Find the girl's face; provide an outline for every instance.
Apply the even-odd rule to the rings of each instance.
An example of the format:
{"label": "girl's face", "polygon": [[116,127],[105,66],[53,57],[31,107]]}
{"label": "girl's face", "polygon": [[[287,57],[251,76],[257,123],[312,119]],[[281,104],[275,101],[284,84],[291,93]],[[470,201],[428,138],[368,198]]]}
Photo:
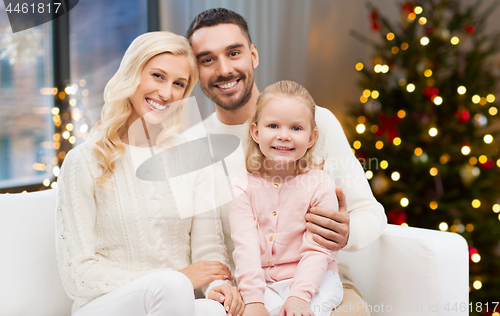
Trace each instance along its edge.
{"label": "girl's face", "polygon": [[169,53],[162,53],[151,58],[146,64],[141,73],[140,83],[136,91],[130,98],[134,110],[128,121],[129,125],[141,117],[153,124],[157,124],[163,120],[168,114],[174,112],[176,108],[181,104],[175,101],[181,101],[187,86],[190,75],[190,67],[187,57],[182,55],[176,55]]}
{"label": "girl's face", "polygon": [[278,163],[292,163],[303,157],[308,149],[314,144],[317,138],[318,134],[317,130],[312,130],[311,121],[312,114],[308,107],[303,102],[296,98],[286,97],[278,97],[270,99],[264,106],[261,112],[260,118],[256,125],[254,122],[250,127],[252,137],[255,142],[259,144],[260,149],[264,156]]}

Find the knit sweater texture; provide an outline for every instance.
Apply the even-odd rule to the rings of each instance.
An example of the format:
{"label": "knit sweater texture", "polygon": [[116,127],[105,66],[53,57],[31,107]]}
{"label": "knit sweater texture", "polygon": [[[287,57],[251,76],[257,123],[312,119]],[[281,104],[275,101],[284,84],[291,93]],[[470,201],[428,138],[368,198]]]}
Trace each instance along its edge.
{"label": "knit sweater texture", "polygon": [[[102,174],[102,168],[98,166],[96,155],[94,151],[95,137],[92,137],[68,152],[61,169],[57,184],[56,235],[56,249],[58,265],[63,286],[70,297],[75,300],[73,311],[100,296],[108,293],[129,282],[155,271],[168,270],[179,270],[199,260],[217,260],[229,266],[220,219],[220,215],[216,209],[190,217],[179,217],[178,203],[174,200],[181,201],[182,207],[197,209],[213,203],[199,198],[196,194],[196,184],[177,182],[174,189],[169,181],[142,181],[136,175],[136,167],[150,155],[150,148],[140,148],[126,145],[127,153],[116,162],[115,169],[110,179],[114,183],[108,188],[102,188],[96,184],[96,178]],[[206,189],[213,186],[205,183],[214,179],[204,175],[194,177],[195,181]],[[205,294],[223,281],[214,281],[203,288]],[[175,140],[176,145],[186,141],[184,136],[177,136]],[[155,154],[162,149],[155,148]]]}
{"label": "knit sweater texture", "polygon": [[240,292],[246,304],[255,302],[264,303],[264,294],[266,290],[266,284],[292,279],[289,296],[299,297],[309,303],[314,295],[318,292],[326,271],[337,271],[336,260],[331,251],[315,242],[312,238],[313,234],[306,229],[305,215],[311,207],[320,206],[338,211],[338,203],[335,192],[335,188],[329,175],[322,170],[313,169],[282,183],[275,183],[267,181],[258,174],[245,173],[234,178],[233,185],[235,198],[229,205],[229,217],[235,250],[233,256],[236,266],[235,274]]}

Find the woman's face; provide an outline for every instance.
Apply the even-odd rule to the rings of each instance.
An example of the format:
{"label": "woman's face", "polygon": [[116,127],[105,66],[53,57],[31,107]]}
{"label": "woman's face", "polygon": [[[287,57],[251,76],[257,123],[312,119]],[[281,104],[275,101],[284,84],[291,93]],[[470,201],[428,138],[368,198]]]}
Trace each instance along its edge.
{"label": "woman's face", "polygon": [[129,119],[129,126],[135,121],[141,117],[153,124],[157,124],[178,107],[182,99],[186,89],[190,75],[190,68],[187,57],[183,55],[176,55],[169,53],[162,53],[151,58],[146,64],[141,73],[140,83],[136,91],[130,98],[134,110]]}

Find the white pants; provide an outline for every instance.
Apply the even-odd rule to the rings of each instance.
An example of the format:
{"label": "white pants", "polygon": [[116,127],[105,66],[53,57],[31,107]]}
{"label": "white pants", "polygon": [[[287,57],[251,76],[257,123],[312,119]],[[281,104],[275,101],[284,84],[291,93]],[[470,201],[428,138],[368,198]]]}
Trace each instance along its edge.
{"label": "white pants", "polygon": [[[328,316],[336,306],[337,307],[341,303],[343,296],[343,289],[338,272],[327,271],[321,283],[319,291],[313,297],[310,304],[310,311],[314,312],[315,316]],[[264,303],[271,316],[278,316],[282,307],[290,293],[290,286],[292,279],[285,280],[273,283],[267,283],[266,290],[264,296]],[[306,311],[304,310],[296,310],[299,311]]]}
{"label": "white pants", "polygon": [[72,316],[141,316],[145,315],[154,316],[225,316],[226,314],[222,304],[213,300],[205,299],[195,299],[192,285],[189,279],[182,273],[175,271],[161,271],[149,274],[126,284],[109,293],[95,299],[74,312]]}

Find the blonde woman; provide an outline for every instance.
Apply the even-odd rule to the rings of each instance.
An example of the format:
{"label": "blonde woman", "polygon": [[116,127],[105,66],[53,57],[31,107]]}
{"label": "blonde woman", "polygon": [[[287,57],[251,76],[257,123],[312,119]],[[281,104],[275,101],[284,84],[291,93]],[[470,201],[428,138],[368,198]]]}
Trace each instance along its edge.
{"label": "blonde woman", "polygon": [[[243,305],[238,290],[230,285],[231,276],[218,212],[212,210],[190,217],[180,217],[173,192],[180,192],[167,181],[143,181],[136,176],[136,166],[145,160],[140,154],[181,143],[186,140],[177,133],[187,98],[196,84],[198,77],[196,59],[186,39],[168,32],[153,32],[144,34],[135,39],[127,50],[117,72],[106,85],[101,119],[94,127],[88,139],[82,144],[69,151],[63,163],[58,181],[57,217],[57,260],[62,281],[68,295],[75,300],[72,311],[75,316],[124,315],[181,316],[202,315],[224,316],[228,310],[235,315],[243,313]],[[183,205],[194,210],[207,202],[200,201],[195,188],[185,186],[182,193],[186,201]],[[207,299],[194,300],[193,289],[201,288],[206,296],[217,298],[219,302]],[[195,180],[202,185],[207,178],[201,177]]]}

